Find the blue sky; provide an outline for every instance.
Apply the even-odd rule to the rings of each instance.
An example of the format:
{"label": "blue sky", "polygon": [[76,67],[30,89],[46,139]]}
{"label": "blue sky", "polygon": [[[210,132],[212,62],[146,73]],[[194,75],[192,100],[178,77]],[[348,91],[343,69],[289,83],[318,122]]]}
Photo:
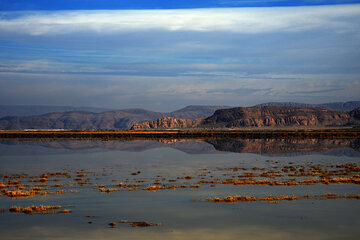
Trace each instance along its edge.
{"label": "blue sky", "polygon": [[153,1],[149,0],[115,1],[74,0],[52,1],[0,1],[0,104],[27,104],[93,106],[115,108],[139,107],[161,111],[168,111],[192,104],[247,106],[269,101],[294,101],[312,103],[355,100],[360,100],[360,1],[305,1],[260,0],[248,1],[225,0],[211,1]]}

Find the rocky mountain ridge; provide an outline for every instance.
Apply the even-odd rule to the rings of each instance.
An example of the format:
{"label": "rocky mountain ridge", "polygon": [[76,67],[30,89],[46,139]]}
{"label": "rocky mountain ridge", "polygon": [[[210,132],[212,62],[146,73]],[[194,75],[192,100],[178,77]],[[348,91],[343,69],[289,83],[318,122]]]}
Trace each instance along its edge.
{"label": "rocky mountain ridge", "polygon": [[[73,112],[75,111],[80,112],[84,111],[87,112],[98,113],[110,111],[114,111],[115,109],[104,108],[96,107],[89,107],[85,106],[83,107],[65,106],[43,105],[0,105],[0,118],[8,116],[26,116],[41,115],[50,113],[67,112]],[[255,107],[272,106],[294,107],[317,108],[323,108],[331,110],[340,110],[349,111],[354,109],[360,107],[360,101],[349,101],[347,102],[336,102],[317,104],[313,104],[293,102],[271,102],[263,103],[255,105]],[[218,106],[196,105],[190,105],[172,112],[166,113],[168,117],[190,119],[203,117],[207,117],[211,115],[218,109],[233,108],[229,106]],[[128,109],[118,109],[121,111],[124,111]]]}
{"label": "rocky mountain ridge", "polygon": [[[348,124],[346,119],[360,118],[360,110],[353,110],[351,116],[349,112],[342,111],[334,112],[332,117],[327,113],[320,113],[328,110],[317,110],[312,118],[310,113],[303,113],[303,116],[293,113],[272,113],[247,111],[251,108],[237,108],[240,109],[248,109],[242,118],[238,116],[241,111],[237,113],[229,113],[235,109],[227,106],[199,106],[193,105],[168,113],[155,112],[137,108],[100,112],[77,111],[63,112],[56,112],[39,115],[29,116],[9,116],[0,118],[0,129],[5,130],[44,129],[62,129],[85,130],[99,129],[103,130],[108,129],[129,129],[133,126],[137,129],[168,128],[181,128],[204,127],[210,128],[217,127],[253,127],[272,126],[276,127],[283,126],[340,126],[351,124],[352,119]],[[224,110],[220,116],[216,114],[210,117],[215,111],[220,109]],[[226,119],[226,115],[233,115],[234,120]],[[146,127],[134,124],[143,123]],[[224,118],[222,123],[220,118]],[[323,119],[330,118],[331,120]],[[191,121],[185,119],[192,119]]]}
{"label": "rocky mountain ridge", "polygon": [[164,118],[149,122],[139,123],[135,124],[132,128],[133,130],[154,129],[189,128],[243,128],[280,127],[333,127],[356,126],[360,126],[360,107],[351,111],[339,111],[316,108],[298,108],[271,106],[267,106],[265,107],[242,107],[218,110],[210,117],[188,121],[185,119]]}
{"label": "rocky mountain ridge", "polygon": [[29,116],[11,116],[0,118],[0,129],[7,130],[38,129],[69,129],[80,130],[103,129],[129,129],[136,123],[155,120],[161,118],[175,116],[181,118],[185,117],[194,118],[206,117],[212,115],[216,110],[225,107],[223,106],[189,106],[170,113],[165,113],[150,111],[143,109],[126,109],[97,113],[81,111],[63,112],[50,113],[41,115]]}

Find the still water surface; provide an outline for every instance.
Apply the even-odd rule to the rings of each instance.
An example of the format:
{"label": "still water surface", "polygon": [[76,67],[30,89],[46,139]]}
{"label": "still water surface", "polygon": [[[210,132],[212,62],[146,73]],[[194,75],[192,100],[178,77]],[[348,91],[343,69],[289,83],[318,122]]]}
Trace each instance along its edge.
{"label": "still water surface", "polygon": [[[283,182],[293,180],[298,181],[321,176],[291,176],[291,168],[308,170],[315,167],[327,170],[345,170],[344,166],[353,166],[352,176],[360,177],[356,170],[360,165],[359,140],[310,139],[306,140],[275,140],[228,139],[226,140],[178,140],[138,141],[0,141],[0,182],[4,183],[15,174],[25,174],[20,185],[33,184],[42,185],[43,191],[53,192],[64,190],[64,194],[51,194],[12,198],[5,195],[3,191],[0,197],[0,209],[6,209],[0,215],[0,227],[1,239],[241,239],[357,239],[360,234],[360,200],[353,198],[328,199],[320,196],[331,193],[339,196],[360,195],[360,185],[352,183],[346,184],[327,184],[319,183],[310,185],[278,186],[251,184],[236,185],[222,183],[227,179],[244,179],[244,174],[254,174],[248,179],[278,181]],[[205,200],[211,198],[223,198],[236,195],[261,197],[272,196],[302,196],[296,201],[241,201],[233,203],[216,203]],[[66,214],[35,214],[14,213],[7,210],[14,206],[27,207],[34,205],[59,205],[73,212]],[[40,175],[57,172],[67,173],[70,177],[59,176],[47,178],[45,183],[28,181],[41,179]],[[131,227],[131,223],[119,223],[120,219],[138,222],[145,221],[156,225],[148,227]],[[151,186],[175,186],[183,187],[182,188],[147,191],[142,189]],[[268,171],[282,175],[277,177],[259,176]],[[102,192],[101,189],[117,189],[113,192]],[[109,222],[116,222],[116,228],[109,227]],[[130,185],[121,189],[118,184]],[[53,187],[58,183],[62,187]],[[311,198],[302,198],[308,194]]]}

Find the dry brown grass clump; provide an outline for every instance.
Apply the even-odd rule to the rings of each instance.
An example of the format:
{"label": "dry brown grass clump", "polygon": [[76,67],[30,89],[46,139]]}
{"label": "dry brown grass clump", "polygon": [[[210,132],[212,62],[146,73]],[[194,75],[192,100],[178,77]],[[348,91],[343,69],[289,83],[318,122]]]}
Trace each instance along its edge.
{"label": "dry brown grass clump", "polygon": [[34,196],[41,193],[39,192],[41,191],[33,190],[28,191],[18,190],[6,190],[6,188],[3,192],[3,194],[11,198],[25,197]]}
{"label": "dry brown grass clump", "polygon": [[165,189],[164,187],[160,186],[152,185],[154,186],[148,186],[150,187],[143,188],[143,190],[152,191],[162,190]]}
{"label": "dry brown grass clump", "polygon": [[62,208],[61,206],[45,206],[42,205],[38,206],[34,206],[23,208],[25,207],[19,207],[15,206],[10,208],[8,212],[17,213],[33,214],[36,213],[46,214],[55,213],[69,213],[72,211],[68,210],[56,211],[54,210],[58,210]]}
{"label": "dry brown grass clump", "polygon": [[51,185],[51,187],[57,187],[55,188],[61,187],[65,187],[65,184],[53,184],[55,185]]}
{"label": "dry brown grass clump", "polygon": [[135,176],[136,175],[140,174],[141,172],[142,171],[139,171],[131,173],[131,175]]}
{"label": "dry brown grass clump", "polygon": [[[205,200],[207,201],[217,203],[234,203],[242,201],[242,202],[246,202],[265,201],[271,203],[276,203],[280,201],[290,201],[302,199],[309,199],[312,197],[308,194],[301,197],[299,196],[268,196],[264,197],[244,196],[228,196],[224,198],[209,198]],[[330,193],[329,194],[325,194],[316,196],[313,197],[316,199],[355,199],[360,200],[360,194],[358,195],[341,195]]]}
{"label": "dry brown grass clump", "polygon": [[105,192],[107,193],[119,191],[121,190],[115,188],[111,188],[105,189],[105,187],[104,186],[100,186],[99,189],[100,192]]}
{"label": "dry brown grass clump", "polygon": [[112,228],[116,227],[116,222],[110,222],[108,225]]}
{"label": "dry brown grass clump", "polygon": [[122,183],[117,184],[116,186],[120,188],[137,188],[141,185],[137,184],[125,184],[121,182]]}
{"label": "dry brown grass clump", "polygon": [[131,225],[133,227],[147,227],[152,226],[154,225],[145,221],[141,221],[143,222],[132,222]]}
{"label": "dry brown grass clump", "polygon": [[311,185],[319,183],[321,181],[314,179],[308,179],[300,181],[299,180],[299,184],[302,185]]}
{"label": "dry brown grass clump", "polygon": [[360,200],[360,194],[358,195],[345,195],[345,198],[350,199],[356,199]]}
{"label": "dry brown grass clump", "polygon": [[146,221],[132,222],[134,221],[125,220],[121,220],[118,222],[123,223],[131,223],[129,224],[133,227],[147,227],[154,226],[158,226],[161,224],[154,223],[150,223]]}
{"label": "dry brown grass clump", "polygon": [[120,220],[119,223],[131,223],[131,221],[127,220]]}
{"label": "dry brown grass clump", "polygon": [[39,179],[30,179],[29,182],[40,182],[44,183],[47,182],[47,177],[43,177]]}
{"label": "dry brown grass clump", "polygon": [[67,209],[63,209],[65,210],[60,211],[60,213],[67,214],[71,213],[72,211]]}
{"label": "dry brown grass clump", "polygon": [[57,176],[60,177],[64,177],[71,178],[70,174],[66,172],[54,172],[52,173],[47,173],[48,178],[49,177],[53,177]]}
{"label": "dry brown grass clump", "polygon": [[325,194],[321,195],[321,197],[329,199],[335,199],[342,198],[342,196],[335,194]]}
{"label": "dry brown grass clump", "polygon": [[263,197],[245,196],[229,196],[225,198],[211,198],[207,199],[207,201],[212,202],[219,203],[223,202],[228,203],[233,203],[241,201],[245,202],[256,201],[265,201],[269,202],[280,201],[291,201],[300,199],[300,197],[298,196],[271,196]]}

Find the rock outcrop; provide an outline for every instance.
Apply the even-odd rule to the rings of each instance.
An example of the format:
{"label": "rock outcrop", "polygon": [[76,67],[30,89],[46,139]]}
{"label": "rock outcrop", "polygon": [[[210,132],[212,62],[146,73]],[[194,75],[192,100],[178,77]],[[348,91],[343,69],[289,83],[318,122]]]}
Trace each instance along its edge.
{"label": "rock outcrop", "polygon": [[200,119],[180,119],[169,117],[164,117],[166,118],[161,118],[154,121],[139,123],[134,124],[132,128],[130,129],[134,130],[155,129],[170,129],[187,128],[191,128],[199,126],[203,119],[199,118]]}
{"label": "rock outcrop", "polygon": [[210,117],[203,120],[202,127],[234,128],[241,127],[284,127],[289,126],[294,127],[301,126],[305,127],[309,126],[314,127],[331,127],[352,125],[354,122],[349,112],[328,110],[319,108],[296,108],[272,106],[266,107],[254,107],[242,108],[244,107],[230,109],[218,110]]}
{"label": "rock outcrop", "polygon": [[297,127],[301,128],[312,127],[333,127],[356,126],[360,126],[360,107],[349,112],[329,110],[318,108],[298,108],[271,106],[265,107],[242,107],[218,110],[211,116],[207,118],[191,120],[187,119],[166,118],[158,119],[154,121],[134,125],[132,129],[136,130],[147,129],[161,129],[184,128],[192,128],[196,127],[201,128],[252,128],[271,127],[275,128],[284,127]]}
{"label": "rock outcrop", "polygon": [[356,120],[360,120],[360,107],[358,108],[357,108],[349,112],[350,116]]}

